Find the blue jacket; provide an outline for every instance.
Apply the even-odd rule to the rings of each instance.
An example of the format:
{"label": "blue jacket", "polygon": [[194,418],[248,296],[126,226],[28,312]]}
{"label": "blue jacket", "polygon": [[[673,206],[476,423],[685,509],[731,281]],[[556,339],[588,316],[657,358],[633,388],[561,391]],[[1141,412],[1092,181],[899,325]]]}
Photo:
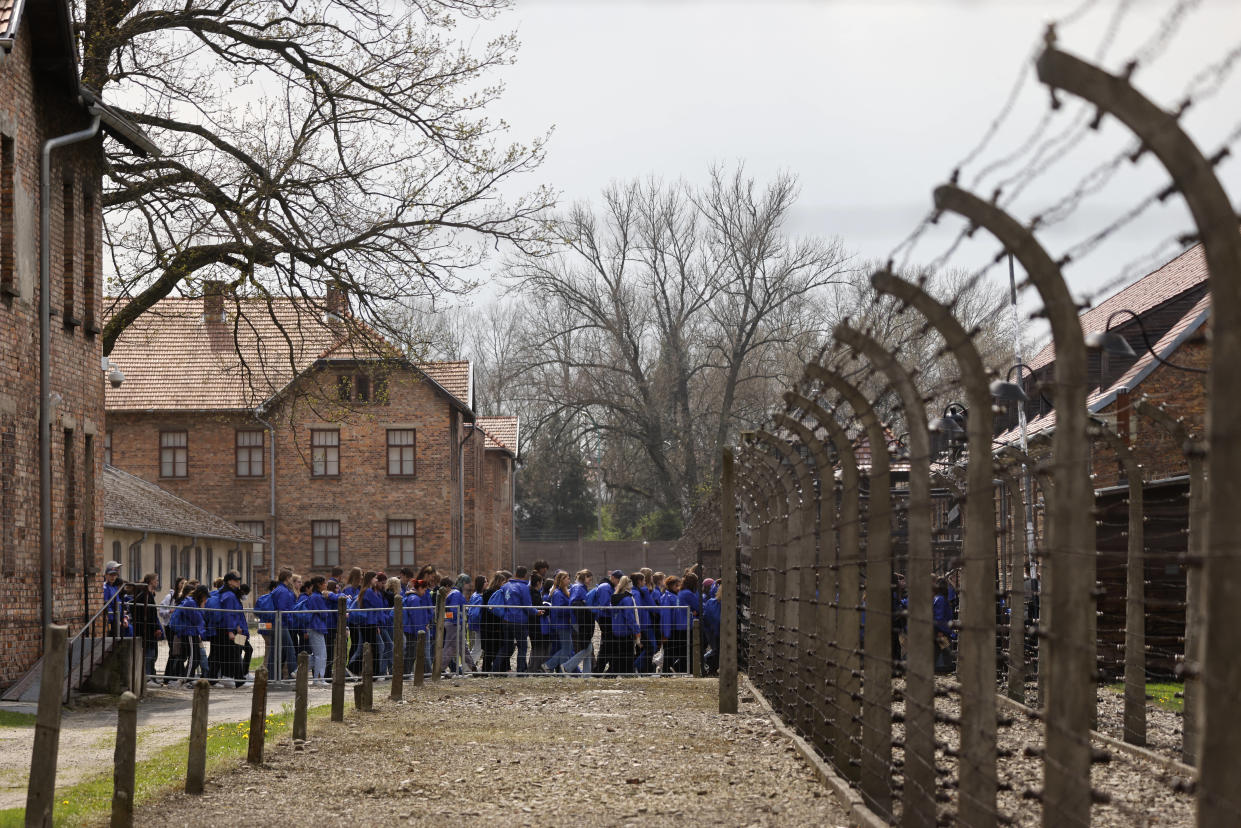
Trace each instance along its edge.
{"label": "blue jacket", "polygon": [[[106,605],[112,598],[112,597],[123,590],[123,586],[119,576],[114,584],[103,583],[103,601]],[[126,597],[123,593],[109,609],[107,613],[108,620],[115,621],[117,617],[117,611],[125,612],[126,608]]]}
{"label": "blue jacket", "polygon": [[636,587],[634,590],[636,602],[639,606],[639,615],[643,634],[651,634],[654,630],[655,610],[649,609],[654,603],[653,590],[646,587]]}
{"label": "blue jacket", "polygon": [[463,595],[458,589],[453,588],[445,598],[445,623],[446,629],[455,627],[461,623],[460,616],[465,605],[465,600]]}
{"label": "blue jacket", "polygon": [[952,620],[953,613],[950,598],[940,595],[936,595],[933,600],[933,612],[934,624],[936,631],[947,635],[951,638],[956,638],[955,632],[951,630],[949,625]]}
{"label": "blue jacket", "polygon": [[[257,598],[254,605],[254,614],[257,622],[261,624],[274,624],[273,599],[273,594],[269,592]],[[269,633],[269,630],[262,631]]]}
{"label": "blue jacket", "polygon": [[220,596],[221,589],[213,589],[209,594],[202,611],[205,633],[205,637],[212,638],[221,630],[221,613],[217,612],[221,608]]}
{"label": "blue jacket", "polygon": [[308,620],[307,630],[314,631],[325,635],[331,627],[331,622],[333,605],[324,594],[312,591],[307,600],[304,608],[315,611],[307,616]]}
{"label": "blue jacket", "polygon": [[237,593],[227,588],[220,588],[218,600],[220,608],[225,611],[220,613],[218,621],[219,629],[224,632],[234,632],[239,629],[244,634],[248,635],[249,631],[245,613]]}
{"label": "blue jacket", "polygon": [[487,602],[488,612],[491,612],[494,617],[502,621],[505,615],[506,592],[503,586],[493,591]]}
{"label": "blue jacket", "polygon": [[610,581],[605,580],[592,591],[594,596],[592,604],[596,609],[596,616],[603,624],[610,624],[611,606],[611,600],[614,593],[614,589]]}
{"label": "blue jacket", "polygon": [[632,593],[626,592],[620,596],[613,610],[612,632],[615,637],[631,637],[639,634],[641,630],[639,610],[636,609],[636,602]]}
{"label": "blue jacket", "polygon": [[300,611],[308,609],[309,594],[299,594],[293,606],[293,613],[287,616],[289,629],[292,630],[305,630],[309,628],[309,615]]}
{"label": "blue jacket", "polygon": [[184,637],[194,637],[203,638],[205,631],[202,610],[192,597],[187,596],[173,611],[170,621],[174,634]]}
{"label": "blue jacket", "polygon": [[416,636],[418,631],[426,629],[430,623],[432,610],[425,604],[423,598],[418,596],[413,589],[404,594],[402,601],[403,607],[403,631],[408,635]]}
{"label": "blue jacket", "polygon": [[272,592],[272,598],[273,608],[281,613],[280,621],[282,628],[291,630],[296,628],[287,612],[293,609],[297,599],[292,590],[285,584],[281,582]]}
{"label": "blue jacket", "polygon": [[503,588],[505,592],[504,603],[506,607],[504,621],[510,624],[520,624],[529,622],[536,618],[536,610],[528,608],[533,604],[528,582],[524,580],[514,578],[507,581]]}
{"label": "blue jacket", "polygon": [[388,606],[383,595],[373,588],[369,588],[362,593],[361,599],[361,605],[370,609],[362,614],[361,623],[365,625],[378,626],[383,624],[385,613],[388,617],[388,624],[391,625],[391,614],[383,611]]}
{"label": "blue jacket", "polygon": [[664,638],[669,638],[673,632],[686,630],[686,613],[678,607],[677,594],[670,591],[664,591],[661,601],[664,607],[661,628],[661,633]]}
{"label": "blue jacket", "polygon": [[548,614],[551,630],[569,629],[572,624],[572,610],[570,609],[571,597],[560,590],[553,589],[550,596],[552,608]]}
{"label": "blue jacket", "polygon": [[721,603],[713,591],[712,597],[706,603],[703,610],[702,623],[708,642],[714,649],[718,649],[719,645],[721,618]]}
{"label": "blue jacket", "polygon": [[689,607],[692,611],[692,617],[698,617],[700,613],[699,600],[698,594],[695,591],[687,589],[681,589],[677,595],[678,605],[684,607]]}
{"label": "blue jacket", "polygon": [[481,629],[482,596],[480,592],[475,592],[471,596],[467,603],[469,608],[467,611],[468,625],[470,630],[477,631]]}

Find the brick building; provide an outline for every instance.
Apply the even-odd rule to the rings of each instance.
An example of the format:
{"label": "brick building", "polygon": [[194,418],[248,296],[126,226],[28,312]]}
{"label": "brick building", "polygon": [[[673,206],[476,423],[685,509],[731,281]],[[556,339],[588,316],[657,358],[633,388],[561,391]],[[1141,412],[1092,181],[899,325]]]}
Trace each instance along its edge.
{"label": "brick building", "polygon": [[[43,617],[75,627],[84,621],[84,602],[98,602],[102,508],[96,484],[102,469],[103,385],[99,334],[102,248],[101,212],[102,137],[99,133],[51,151],[47,226],[41,218],[41,148],[47,140],[96,127],[139,153],[154,150],[137,129],[120,118],[79,85],[76,47],[67,0],[29,0],[0,4],[0,377],[0,563],[0,605],[5,609],[0,625],[0,685],[10,684],[31,667],[41,653]],[[49,244],[49,384],[52,511],[49,561],[41,549],[39,418],[40,380],[40,246],[45,235]],[[42,601],[44,567],[50,568],[50,607]]]}
{"label": "brick building", "polygon": [[[511,523],[514,446],[473,438],[485,431],[473,412],[473,372],[469,362],[413,363],[358,346],[337,315],[348,313],[344,297],[334,292],[321,305],[337,311],[325,314],[289,299],[263,300],[225,296],[220,286],[208,283],[205,297],[163,299],[120,337],[110,357],[128,378],[121,388],[107,390],[106,446],[110,463],[231,521],[268,541],[249,564],[256,581],[284,565],[304,573],[323,573],[336,565],[388,570],[431,563],[441,570],[488,571],[511,559]],[[161,562],[164,573],[184,575],[182,561]]]}

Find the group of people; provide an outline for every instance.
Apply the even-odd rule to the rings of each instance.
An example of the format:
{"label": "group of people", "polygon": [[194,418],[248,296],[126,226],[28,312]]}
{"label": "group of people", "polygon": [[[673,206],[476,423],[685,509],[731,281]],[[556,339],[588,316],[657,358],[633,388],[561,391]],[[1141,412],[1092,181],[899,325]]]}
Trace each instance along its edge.
{"label": "group of people", "polygon": [[[346,599],[347,671],[360,675],[365,645],[369,644],[374,675],[390,675],[394,665],[394,607],[400,603],[405,674],[414,669],[420,632],[425,632],[424,655],[430,666],[438,631],[442,635],[441,662],[448,673],[515,673],[629,674],[688,671],[693,619],[701,619],[707,668],[713,667],[718,646],[720,609],[717,584],[709,578],[700,585],[694,571],[671,576],[645,568],[629,574],[615,569],[597,583],[591,570],[550,572],[546,561],[497,572],[490,577],[440,576],[433,567],[403,568],[395,575],[358,568],[305,578],[284,568],[254,603],[255,632],[263,638],[269,675],[274,679],[291,678],[300,652],[307,652],[312,682],[325,683],[331,678],[339,600]],[[158,601],[159,575],[147,573],[140,584],[125,585],[116,560],[105,565],[104,596],[109,623],[143,639],[145,673],[150,681],[179,682],[196,676],[241,686],[248,680],[253,647],[243,601],[250,589],[233,570],[209,585],[181,577]],[[168,642],[169,653],[162,677],[155,674],[159,640]],[[437,600],[443,602],[443,631],[437,630]]]}

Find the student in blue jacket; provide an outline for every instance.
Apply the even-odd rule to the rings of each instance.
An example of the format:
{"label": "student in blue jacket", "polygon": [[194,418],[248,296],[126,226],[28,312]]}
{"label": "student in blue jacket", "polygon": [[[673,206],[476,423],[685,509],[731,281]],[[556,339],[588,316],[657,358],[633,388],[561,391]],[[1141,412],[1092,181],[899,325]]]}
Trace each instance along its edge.
{"label": "student in blue jacket", "polygon": [[308,616],[306,633],[310,654],[310,678],[315,685],[326,684],[325,677],[327,662],[327,649],[326,638],[331,625],[333,604],[328,600],[327,582],[325,576],[313,576],[308,583],[309,592],[305,604],[305,608],[312,611]]}
{"label": "student in blue jacket", "polygon": [[594,574],[589,570],[583,569],[578,572],[569,590],[570,617],[572,624],[572,636],[573,655],[561,666],[563,671],[567,673],[579,672],[583,674],[591,673],[593,657],[593,637],[595,626],[594,616],[590,608],[590,589]]}
{"label": "student in blue jacket", "polygon": [[710,597],[703,606],[702,625],[707,645],[707,649],[703,656],[706,672],[712,673],[718,670],[720,639],[721,611],[721,604],[718,592],[720,584],[707,579],[704,583]]}
{"label": "student in blue jacket", "polygon": [[467,657],[467,667],[473,672],[478,672],[478,665],[483,663],[481,641],[482,606],[483,602],[482,594],[486,587],[486,578],[480,575],[475,577],[472,584],[467,585],[462,591],[466,598],[467,610],[467,640],[465,650]]}
{"label": "student in blue jacket", "polygon": [[665,589],[661,599],[663,609],[661,623],[661,631],[664,653],[663,668],[665,673],[684,669],[683,658],[683,650],[678,648],[684,644],[684,611],[677,607],[677,597],[681,581],[675,576],[666,576],[664,583]]}
{"label": "student in blue jacket", "polygon": [[573,611],[570,605],[570,574],[562,570],[555,575],[549,597],[551,606],[547,616],[555,649],[542,666],[542,672],[557,672],[573,655],[572,616]]}
{"label": "student in blue jacket", "polygon": [[402,597],[403,608],[404,654],[404,667],[407,676],[413,674],[417,650],[417,638],[419,631],[427,631],[429,624],[429,612],[424,601],[429,585],[423,580],[415,579],[409,582],[407,591]]}
{"label": "student in blue jacket", "polygon": [[210,679],[213,687],[221,673],[222,663],[225,656],[224,650],[225,646],[221,641],[223,634],[219,624],[220,614],[219,591],[223,583],[223,578],[216,580],[213,584],[203,608],[204,635],[202,640],[211,644],[210,655],[204,661],[206,667],[205,676]]}
{"label": "student in blue jacket", "polygon": [[624,573],[619,570],[613,570],[606,580],[602,580],[594,592],[593,605],[596,609],[596,620],[600,629],[600,645],[595,670],[600,673],[611,672],[611,662],[617,649],[612,630],[612,614],[610,609],[616,585]]}
{"label": "student in blue jacket", "polygon": [[220,676],[233,679],[235,688],[243,686],[246,680],[250,659],[253,649],[249,642],[249,630],[242,602],[241,574],[235,570],[230,570],[225,575],[217,596],[220,612],[217,619],[217,627],[223,656],[220,662]]}
{"label": "student in blue jacket", "polygon": [[285,567],[278,572],[277,585],[272,594],[273,609],[277,611],[280,630],[280,641],[273,640],[273,649],[277,650],[279,657],[275,664],[276,670],[269,665],[272,680],[287,679],[291,670],[296,668],[296,659],[292,633],[291,618],[287,613],[292,610],[297,598],[289,584],[293,572]]}
{"label": "student in blue jacket", "polygon": [[[382,675],[381,664],[381,647],[378,629],[383,620],[382,610],[387,606],[382,594],[383,585],[378,582],[378,573],[369,571],[363,580],[365,587],[359,596],[358,605],[364,608],[362,620],[360,648],[367,643],[371,644],[372,675]],[[360,673],[362,668],[361,653],[359,653]]]}
{"label": "student in blue jacket", "polygon": [[504,651],[502,655],[506,664],[514,649],[517,653],[517,674],[527,673],[528,625],[536,619],[528,579],[528,569],[523,566],[518,566],[513,577],[506,582],[503,588],[505,592],[504,635]]}
{"label": "student in blue jacket", "polygon": [[444,637],[442,656],[442,664],[447,671],[461,674],[464,649],[463,645],[465,616],[464,611],[466,600],[461,590],[463,584],[461,577],[464,577],[464,583],[469,583],[469,576],[459,576],[457,583],[445,575],[441,583],[449,589],[445,598]]}
{"label": "student in blue jacket", "polygon": [[265,649],[264,666],[268,668],[269,675],[274,675],[275,653],[272,637],[274,626],[274,615],[273,594],[278,582],[274,581],[267,581],[267,591],[256,599],[254,605],[254,615],[259,633],[263,640]]}
{"label": "student in blue jacket", "polygon": [[190,596],[186,597],[172,614],[172,623],[173,631],[181,645],[180,650],[188,655],[190,660],[188,665],[180,666],[178,675],[185,677],[192,677],[197,669],[199,676],[205,675],[205,666],[200,659],[200,649],[205,630],[203,615],[201,609],[205,604],[210,592],[207,586],[199,585]]}
{"label": "student in blue jacket", "polygon": [[615,648],[610,673],[616,675],[633,674],[635,658],[641,649],[641,621],[632,590],[630,577],[622,575],[618,580],[612,600],[612,631],[615,641]]}

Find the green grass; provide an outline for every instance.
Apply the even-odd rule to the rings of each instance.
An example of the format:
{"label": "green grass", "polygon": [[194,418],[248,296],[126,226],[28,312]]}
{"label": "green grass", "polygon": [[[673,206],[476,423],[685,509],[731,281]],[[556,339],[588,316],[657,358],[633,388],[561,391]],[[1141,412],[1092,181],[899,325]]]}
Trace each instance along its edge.
{"label": "green grass", "polygon": [[[1183,712],[1183,698],[1176,696],[1184,691],[1184,684],[1177,682],[1147,682],[1146,687],[1146,694],[1153,703],[1164,709],[1175,712]],[[1109,689],[1120,694],[1124,693],[1124,686],[1122,682],[1108,685]]]}
{"label": "green grass", "polygon": [[[56,791],[54,811],[54,826],[73,826],[106,824],[110,816],[113,780],[110,770],[105,774]],[[188,757],[188,739],[164,748],[148,758],[135,763],[135,803],[136,807],[183,788]],[[209,777],[223,767],[245,756],[248,748],[249,725],[249,721],[237,723],[221,723],[208,728],[207,751],[207,773]],[[292,713],[287,707],[283,713],[268,715],[265,731],[268,741],[291,729]],[[24,826],[25,808],[0,809],[0,828]],[[308,719],[324,718],[330,714],[330,704],[309,709]]]}
{"label": "green grass", "polygon": [[34,714],[23,713],[0,710],[0,727],[33,727],[36,722],[37,716]]}

